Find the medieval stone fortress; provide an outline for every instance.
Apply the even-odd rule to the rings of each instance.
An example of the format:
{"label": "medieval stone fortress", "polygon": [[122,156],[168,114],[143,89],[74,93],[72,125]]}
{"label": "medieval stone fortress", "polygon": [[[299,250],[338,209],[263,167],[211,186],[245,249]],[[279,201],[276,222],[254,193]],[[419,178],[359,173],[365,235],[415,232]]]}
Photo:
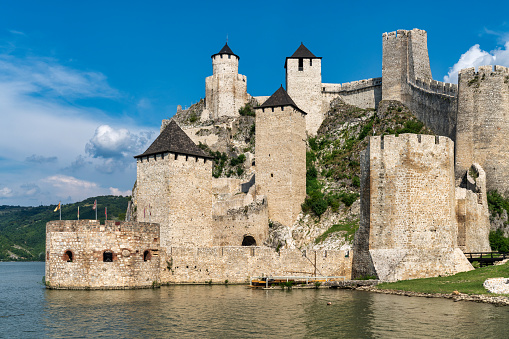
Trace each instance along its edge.
{"label": "medieval stone fortress", "polygon": [[[458,85],[432,80],[425,30],[413,29],[382,34],[383,60],[382,77],[340,84],[321,83],[321,60],[302,44],[285,60],[286,90],[281,86],[272,96],[252,97],[247,92],[247,77],[238,73],[239,58],[227,44],[212,57],[213,74],[205,79],[205,99],[186,111],[179,108],[174,118],[162,122],[160,135],[144,153],[136,156],[137,178],[126,222],[108,222],[105,226],[90,220],[49,222],[47,226],[46,278],[51,288],[126,288],[149,287],[162,283],[243,283],[253,276],[316,274],[352,278],[371,276],[387,281],[445,275],[473,269],[463,252],[490,251],[487,190],[496,190],[507,197],[509,193],[509,151],[505,136],[509,130],[509,68],[486,66],[461,70]],[[352,248],[313,250],[269,246],[273,224],[292,226],[302,215],[302,205],[306,197],[306,159],[307,139],[317,134],[333,102],[338,101],[364,109],[376,110],[385,102],[397,102],[405,106],[436,135],[404,134],[369,137],[369,144],[360,157],[360,221]],[[243,144],[247,166],[234,177],[216,175],[211,152],[233,143],[246,125],[253,126],[252,135],[244,136],[250,142]],[[247,104],[254,106],[255,117],[239,114]]]}

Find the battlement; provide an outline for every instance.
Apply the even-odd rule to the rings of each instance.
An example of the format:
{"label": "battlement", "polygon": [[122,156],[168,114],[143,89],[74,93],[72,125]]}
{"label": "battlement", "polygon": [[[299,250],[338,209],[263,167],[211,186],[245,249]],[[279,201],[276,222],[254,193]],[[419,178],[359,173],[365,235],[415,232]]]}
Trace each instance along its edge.
{"label": "battlement", "polygon": [[477,72],[475,71],[475,67],[471,67],[460,70],[458,76],[459,78],[468,79],[474,78],[476,76],[488,77],[492,76],[494,77],[498,77],[502,75],[509,75],[509,68],[504,66],[496,65],[485,65],[483,66],[479,66]]}
{"label": "battlement", "polygon": [[155,223],[139,222],[126,222],[122,221],[106,220],[104,225],[97,220],[90,220],[87,219],[83,220],[61,220],[51,221],[46,224],[46,232],[122,232],[129,232],[152,233],[159,233],[159,224]]}
{"label": "battlement", "polygon": [[410,148],[411,147],[414,152],[420,149],[436,149],[437,152],[444,152],[444,150],[451,152],[453,151],[454,145],[453,141],[447,137],[443,136],[426,135],[405,133],[398,136],[394,135],[376,136],[370,137],[370,152],[377,150],[383,150],[380,152],[389,152],[406,147]]}
{"label": "battlement", "polygon": [[390,32],[386,32],[382,34],[383,40],[387,40],[398,39],[406,38],[409,36],[419,36],[426,37],[427,35],[427,31],[415,28],[411,30],[399,30]]}
{"label": "battlement", "polygon": [[410,81],[410,85],[429,92],[451,96],[457,96],[458,92],[458,84],[446,83],[429,79],[424,79],[417,78],[414,82]]}
{"label": "battlement", "polygon": [[380,77],[378,78],[373,78],[360,80],[346,83],[338,84],[334,84],[322,83],[322,93],[326,94],[331,93],[337,93],[342,92],[355,91],[370,88],[376,86],[382,86],[382,78]]}

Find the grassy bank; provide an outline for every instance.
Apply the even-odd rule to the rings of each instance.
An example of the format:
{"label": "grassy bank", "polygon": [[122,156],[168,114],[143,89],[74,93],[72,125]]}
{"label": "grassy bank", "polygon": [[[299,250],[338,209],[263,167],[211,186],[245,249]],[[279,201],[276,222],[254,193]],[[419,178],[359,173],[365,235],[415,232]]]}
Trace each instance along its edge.
{"label": "grassy bank", "polygon": [[420,293],[451,293],[455,291],[468,294],[489,294],[483,286],[484,281],[489,278],[505,277],[509,277],[509,263],[504,265],[484,267],[472,271],[459,273],[453,276],[430,278],[419,279],[400,281],[392,283],[382,283],[377,286],[378,289],[385,289],[409,291]]}

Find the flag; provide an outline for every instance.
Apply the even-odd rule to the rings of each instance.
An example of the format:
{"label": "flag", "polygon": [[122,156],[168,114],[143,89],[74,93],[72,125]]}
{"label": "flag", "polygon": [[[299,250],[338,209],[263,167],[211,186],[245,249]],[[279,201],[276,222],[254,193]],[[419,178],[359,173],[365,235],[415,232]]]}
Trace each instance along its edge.
{"label": "flag", "polygon": [[54,210],[55,213],[57,211],[60,210],[61,206],[60,201],[58,205]]}
{"label": "flag", "polygon": [[107,207],[105,207],[105,217],[107,221]]}
{"label": "flag", "polygon": [[96,210],[97,206],[97,200],[95,200],[94,203],[93,210]]}

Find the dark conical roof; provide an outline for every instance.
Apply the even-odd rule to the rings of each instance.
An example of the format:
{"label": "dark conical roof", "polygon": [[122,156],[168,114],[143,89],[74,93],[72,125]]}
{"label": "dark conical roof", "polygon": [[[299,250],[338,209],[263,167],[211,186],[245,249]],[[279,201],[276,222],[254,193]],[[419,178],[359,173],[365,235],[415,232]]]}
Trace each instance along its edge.
{"label": "dark conical roof", "polygon": [[257,107],[260,108],[264,108],[282,106],[291,106],[300,111],[303,113],[306,113],[299,108],[281,85],[281,87],[270,97],[261,105]]}
{"label": "dark conical roof", "polygon": [[301,44],[298,48],[290,58],[317,58],[313,53],[309,51],[309,49],[304,46],[302,42]]}
{"label": "dark conical roof", "polygon": [[213,56],[223,54],[229,55],[233,55],[240,59],[231,49],[228,45],[228,43],[225,43],[225,44],[221,50],[217,53],[212,55],[211,57],[215,57]]}
{"label": "dark conical roof", "polygon": [[195,144],[189,137],[178,125],[173,119],[169,123],[156,139],[143,154],[135,156],[135,158],[157,154],[165,152],[169,152],[187,155],[198,156],[204,158],[213,158],[208,155]]}
{"label": "dark conical roof", "polygon": [[301,44],[298,48],[293,54],[292,56],[286,58],[284,67],[286,68],[287,64],[286,60],[291,59],[297,59],[301,58],[312,59],[321,59],[321,57],[317,57],[311,52],[310,52],[308,48],[303,45],[303,43],[301,43]]}

